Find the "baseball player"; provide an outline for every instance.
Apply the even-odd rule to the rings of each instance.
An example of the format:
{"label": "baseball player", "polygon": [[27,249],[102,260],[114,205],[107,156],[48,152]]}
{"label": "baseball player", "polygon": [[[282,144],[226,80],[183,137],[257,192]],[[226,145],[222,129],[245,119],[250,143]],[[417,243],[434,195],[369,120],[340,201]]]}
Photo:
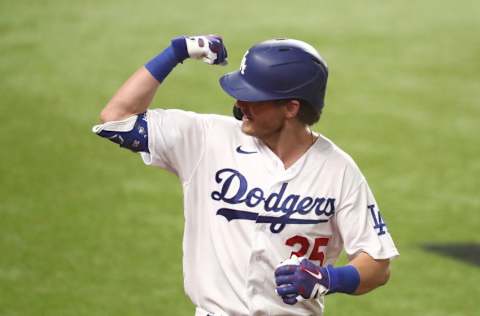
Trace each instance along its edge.
{"label": "baseball player", "polygon": [[[304,42],[290,39],[275,39],[256,44],[245,53],[239,70],[225,75],[219,80],[223,90],[235,99],[234,117],[189,112],[177,109],[148,109],[156,90],[177,64],[189,58],[200,59],[209,64],[221,65],[227,62],[227,52],[220,36],[175,37],[168,47],[133,74],[118,91],[101,112],[102,124],[93,127],[95,133],[140,154],[145,164],[168,170],[176,174],[183,185],[185,226],[183,245],[184,286],[187,294],[196,307],[195,315],[317,315],[323,314],[325,295],[336,293],[364,294],[386,283],[389,277],[389,261],[398,254],[372,193],[364,177],[352,159],[326,137],[311,130],[310,126],[319,120],[323,108],[328,74],[327,64],[313,47]],[[343,249],[350,260],[344,267],[334,265]]]}

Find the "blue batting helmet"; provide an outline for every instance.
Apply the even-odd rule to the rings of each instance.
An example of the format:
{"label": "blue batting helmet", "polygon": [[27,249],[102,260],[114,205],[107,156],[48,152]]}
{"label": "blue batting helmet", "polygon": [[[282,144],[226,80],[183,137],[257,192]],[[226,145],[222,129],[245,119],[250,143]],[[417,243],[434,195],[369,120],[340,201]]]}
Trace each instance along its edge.
{"label": "blue batting helmet", "polygon": [[315,49],[310,45],[302,41],[290,39],[273,39],[256,44],[245,53],[239,70],[225,75],[220,78],[220,84],[226,93],[238,100],[247,101],[260,101],[290,99],[298,99],[306,101],[318,112],[323,108],[328,74],[328,66]]}

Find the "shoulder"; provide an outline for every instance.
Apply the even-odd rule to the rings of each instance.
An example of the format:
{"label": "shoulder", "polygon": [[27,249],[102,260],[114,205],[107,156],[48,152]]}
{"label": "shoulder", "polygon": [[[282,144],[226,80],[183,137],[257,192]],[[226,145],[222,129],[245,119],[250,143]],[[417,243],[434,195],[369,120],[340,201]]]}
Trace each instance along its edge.
{"label": "shoulder", "polygon": [[325,136],[319,133],[317,142],[319,143],[318,146],[320,152],[327,157],[328,160],[332,163],[338,164],[340,166],[347,166],[355,169],[359,169],[356,163],[352,157],[341,148],[337,145],[331,140]]}
{"label": "shoulder", "polygon": [[215,127],[224,128],[236,128],[240,126],[241,122],[230,116],[214,114],[198,114],[202,116],[205,121],[207,121],[209,125],[215,128]]}
{"label": "shoulder", "polygon": [[147,113],[147,118],[149,126],[149,131],[152,130],[167,135],[177,135],[177,137],[183,137],[188,133],[192,133],[198,136],[202,135],[207,143],[214,143],[219,144],[217,142],[238,139],[241,135],[241,122],[232,117],[223,115],[213,114],[204,114],[191,111],[187,111],[179,109],[150,109]]}
{"label": "shoulder", "polygon": [[180,120],[185,119],[196,120],[201,121],[208,125],[215,126],[215,125],[226,126],[238,126],[238,121],[232,117],[227,116],[223,115],[211,114],[205,114],[179,109],[167,109],[157,108],[155,109],[148,109],[148,115],[153,119],[161,119],[165,118],[172,119],[178,119]]}
{"label": "shoulder", "polygon": [[323,135],[320,134],[318,139],[317,152],[324,162],[324,168],[330,172],[335,174],[335,176],[340,178],[344,184],[348,183],[353,186],[358,186],[361,182],[365,181],[365,178],[357,164],[353,158],[341,148],[332,141]]}

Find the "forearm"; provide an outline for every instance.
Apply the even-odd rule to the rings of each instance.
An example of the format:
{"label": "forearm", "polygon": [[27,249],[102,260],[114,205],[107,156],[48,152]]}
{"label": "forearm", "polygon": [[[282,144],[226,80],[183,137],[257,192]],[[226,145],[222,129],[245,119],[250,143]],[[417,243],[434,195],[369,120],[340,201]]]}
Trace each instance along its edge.
{"label": "forearm", "polygon": [[385,284],[388,280],[390,275],[389,264],[389,260],[376,260],[371,257],[365,253],[360,253],[348,263],[353,266],[358,270],[360,277],[360,282],[358,287],[353,294],[356,295],[361,295],[366,293],[376,288]]}
{"label": "forearm", "polygon": [[160,84],[144,66],[142,66],[125,82],[103,109],[100,115],[101,122],[115,121],[124,119],[132,115],[145,112],[148,107],[151,103],[156,91]]}
{"label": "forearm", "polygon": [[213,64],[226,65],[227,53],[222,41],[221,37],[210,35],[209,36],[179,37],[172,39],[171,44],[158,55],[153,58],[131,76],[115,94],[102,111],[100,117],[102,122],[116,121],[121,120],[133,115],[145,112],[152,100],[158,87],[178,63],[182,62],[187,58],[201,59],[208,64]]}
{"label": "forearm", "polygon": [[179,37],[172,40],[171,44],[159,54],[153,58],[131,76],[116,93],[106,106],[101,113],[101,120],[104,122],[121,120],[133,115],[145,112],[152,100],[158,87],[165,79],[179,62],[181,62],[188,57],[188,53],[184,37]]}

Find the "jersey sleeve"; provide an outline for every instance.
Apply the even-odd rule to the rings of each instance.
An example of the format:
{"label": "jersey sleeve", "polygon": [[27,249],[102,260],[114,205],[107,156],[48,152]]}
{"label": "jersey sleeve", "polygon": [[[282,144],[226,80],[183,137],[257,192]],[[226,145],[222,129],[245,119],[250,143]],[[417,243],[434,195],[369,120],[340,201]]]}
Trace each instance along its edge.
{"label": "jersey sleeve", "polygon": [[162,109],[147,110],[148,132],[148,145],[150,153],[140,153],[145,164],[159,167],[170,171],[178,175],[183,182],[188,181],[195,169],[204,153],[205,148],[206,120],[201,114],[179,110],[171,109],[166,110]]}
{"label": "jersey sleeve", "polygon": [[388,230],[387,225],[382,216],[372,193],[367,183],[364,179],[355,191],[347,197],[345,201],[340,207],[336,214],[336,220],[339,232],[342,238],[345,250],[349,257],[354,256],[360,252],[365,252],[375,259],[384,259],[393,258],[399,255],[391,236]]}

